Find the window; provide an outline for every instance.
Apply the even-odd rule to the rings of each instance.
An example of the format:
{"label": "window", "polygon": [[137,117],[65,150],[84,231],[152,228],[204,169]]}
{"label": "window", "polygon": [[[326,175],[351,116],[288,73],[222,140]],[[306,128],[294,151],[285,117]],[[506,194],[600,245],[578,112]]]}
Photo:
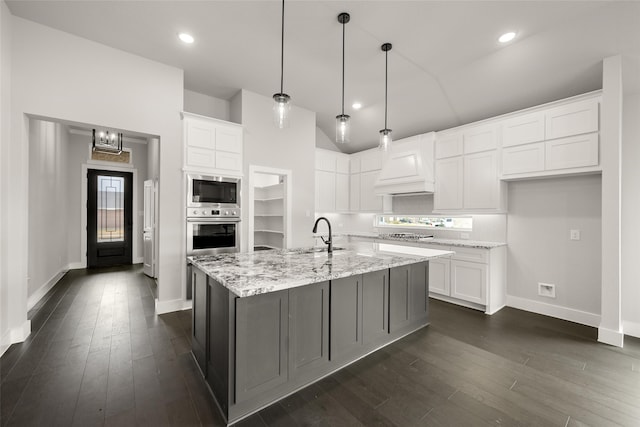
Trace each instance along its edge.
{"label": "window", "polygon": [[460,230],[472,230],[473,217],[452,217],[409,215],[377,215],[375,219],[374,227],[408,228],[415,229],[437,229]]}

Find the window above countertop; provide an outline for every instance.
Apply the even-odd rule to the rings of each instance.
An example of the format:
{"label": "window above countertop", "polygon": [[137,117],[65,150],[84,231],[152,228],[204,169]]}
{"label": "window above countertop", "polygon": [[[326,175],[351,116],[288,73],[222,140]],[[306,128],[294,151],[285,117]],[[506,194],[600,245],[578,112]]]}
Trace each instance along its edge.
{"label": "window above countertop", "polygon": [[374,227],[383,228],[428,229],[439,229],[465,231],[472,231],[473,219],[471,216],[447,216],[425,215],[376,215],[374,221]]}

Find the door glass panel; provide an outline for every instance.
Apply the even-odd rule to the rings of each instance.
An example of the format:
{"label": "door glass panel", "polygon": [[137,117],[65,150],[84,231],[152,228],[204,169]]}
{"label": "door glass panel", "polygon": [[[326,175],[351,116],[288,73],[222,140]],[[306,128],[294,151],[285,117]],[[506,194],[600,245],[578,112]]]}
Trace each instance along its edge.
{"label": "door glass panel", "polygon": [[98,175],[97,180],[98,187],[97,202],[97,242],[111,242],[124,241],[124,177],[106,176]]}

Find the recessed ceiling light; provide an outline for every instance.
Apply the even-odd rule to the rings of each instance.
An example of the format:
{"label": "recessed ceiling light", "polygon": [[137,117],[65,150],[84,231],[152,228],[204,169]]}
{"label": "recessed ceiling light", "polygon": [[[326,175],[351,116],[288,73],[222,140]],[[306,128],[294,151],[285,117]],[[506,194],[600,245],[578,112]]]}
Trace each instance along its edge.
{"label": "recessed ceiling light", "polygon": [[183,42],[188,44],[192,44],[194,41],[194,37],[189,34],[185,33],[179,33],[178,36],[179,39]]}
{"label": "recessed ceiling light", "polygon": [[358,102],[355,102],[352,104],[352,108],[356,110],[360,110],[358,109],[362,108],[362,104]]}
{"label": "recessed ceiling light", "polygon": [[509,32],[505,33],[499,37],[498,41],[502,43],[506,43],[514,39],[516,35],[516,33],[514,32]]}

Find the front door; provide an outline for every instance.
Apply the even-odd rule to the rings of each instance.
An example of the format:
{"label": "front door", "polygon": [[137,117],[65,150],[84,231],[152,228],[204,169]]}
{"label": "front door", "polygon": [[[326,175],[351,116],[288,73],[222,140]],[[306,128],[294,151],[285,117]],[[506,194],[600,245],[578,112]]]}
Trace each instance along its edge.
{"label": "front door", "polygon": [[87,264],[88,268],[102,267],[127,264],[132,264],[132,173],[90,169],[88,173],[87,236]]}

